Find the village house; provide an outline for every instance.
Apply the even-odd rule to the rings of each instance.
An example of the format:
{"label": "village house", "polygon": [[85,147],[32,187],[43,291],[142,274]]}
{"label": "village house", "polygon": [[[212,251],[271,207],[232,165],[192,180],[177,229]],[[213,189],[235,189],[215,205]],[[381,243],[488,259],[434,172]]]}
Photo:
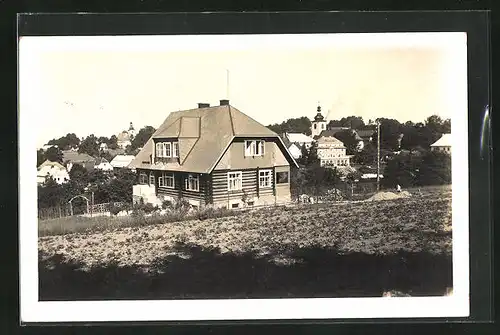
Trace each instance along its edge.
{"label": "village house", "polygon": [[124,168],[128,168],[129,164],[132,162],[135,157],[136,156],[130,155],[116,155],[110,163],[114,170],[116,170]]}
{"label": "village house", "polygon": [[64,150],[63,153],[63,164],[67,167],[67,171],[71,171],[72,167],[76,164],[81,165],[89,171],[94,168],[96,162],[95,158],[87,154],[83,153],[79,153],[74,150]]}
{"label": "village house", "polygon": [[321,136],[317,141],[317,155],[320,161],[320,166],[331,167],[341,167],[350,166],[350,160],[352,156],[346,154],[346,148],[342,142],[336,138],[332,136]]}
{"label": "village house", "polygon": [[67,169],[61,164],[57,162],[54,162],[47,160],[41,164],[37,169],[37,184],[44,184],[48,178],[52,178],[57,184],[62,184],[68,182],[70,178]]}
{"label": "village house", "polygon": [[444,152],[450,154],[451,154],[451,134],[443,134],[441,138],[440,138],[429,147],[431,147],[431,151],[440,152]]}
{"label": "village house", "polygon": [[139,184],[133,187],[133,200],[158,204],[165,200],[173,201],[184,199],[194,206],[212,205],[216,207],[236,208],[245,206],[286,203],[291,201],[290,188],[290,166],[299,167],[279,136],[275,133],[229,104],[229,100],[221,100],[220,105],[198,104],[198,108],[171,113],[147,142],[129,166],[136,169],[139,176]]}
{"label": "village house", "polygon": [[302,147],[309,149],[314,141],[314,139],[304,134],[300,133],[283,133],[281,137],[288,150],[294,159],[298,159],[302,157]]}
{"label": "village house", "polygon": [[95,165],[94,164],[94,169],[100,170],[106,172],[113,171],[113,167],[106,158],[100,158],[98,160],[97,158]]}

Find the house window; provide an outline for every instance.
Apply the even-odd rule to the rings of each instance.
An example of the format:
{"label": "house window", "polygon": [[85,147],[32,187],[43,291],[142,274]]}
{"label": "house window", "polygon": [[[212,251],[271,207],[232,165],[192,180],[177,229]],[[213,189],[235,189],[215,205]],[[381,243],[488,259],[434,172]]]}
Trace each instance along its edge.
{"label": "house window", "polygon": [[237,203],[233,203],[231,207],[234,208],[238,208],[239,206],[239,204]]}
{"label": "house window", "polygon": [[245,141],[245,156],[263,156],[265,152],[265,141],[263,140],[247,140],[249,141]]}
{"label": "house window", "polygon": [[179,157],[179,143],[177,142],[173,142],[172,151],[173,149],[172,156],[173,157]]}
{"label": "house window", "polygon": [[287,171],[283,171],[285,172],[277,172],[276,175],[276,183],[279,184],[284,184],[289,182],[289,172]]}
{"label": "house window", "polygon": [[164,148],[165,156],[163,157],[171,157],[172,152],[170,151],[172,151],[171,146],[172,146],[170,142],[166,142],[165,144],[164,142],[165,150]]}
{"label": "house window", "polygon": [[164,173],[158,178],[159,186],[161,187],[174,188],[174,174],[172,173]]}
{"label": "house window", "polygon": [[230,191],[237,190],[241,190],[242,188],[242,172],[240,171],[238,172],[228,172],[228,190]]}
{"label": "house window", "polygon": [[167,158],[174,157],[178,157],[179,153],[179,151],[178,142],[162,142],[160,143],[156,143],[156,156],[159,157],[163,157]]}
{"label": "house window", "polygon": [[150,173],[149,180],[149,184],[151,185],[155,185],[155,178],[153,173]]}
{"label": "house window", "polygon": [[262,170],[260,171],[259,172],[259,187],[263,188],[270,187],[271,187],[271,170]]}
{"label": "house window", "polygon": [[142,184],[146,184],[148,183],[147,174],[145,173],[140,173],[139,179],[139,183]]}
{"label": "house window", "polygon": [[159,157],[164,157],[164,151],[163,153],[164,146],[163,148],[163,143],[157,143],[156,146],[156,156]]}
{"label": "house window", "polygon": [[315,129],[317,129],[317,124],[314,124],[313,127]]}
{"label": "house window", "polygon": [[199,176],[197,175],[189,174],[187,178],[185,180],[185,189],[189,191],[199,191]]}

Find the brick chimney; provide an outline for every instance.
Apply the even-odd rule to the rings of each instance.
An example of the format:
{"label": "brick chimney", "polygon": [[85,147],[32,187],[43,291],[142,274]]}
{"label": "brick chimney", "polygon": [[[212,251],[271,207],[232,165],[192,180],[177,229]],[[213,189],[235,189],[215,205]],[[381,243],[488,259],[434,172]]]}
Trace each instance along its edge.
{"label": "brick chimney", "polygon": [[225,99],[221,99],[223,100],[220,100],[220,106],[229,105],[229,100]]}
{"label": "brick chimney", "polygon": [[208,103],[198,103],[198,108],[206,108],[210,107],[210,104]]}

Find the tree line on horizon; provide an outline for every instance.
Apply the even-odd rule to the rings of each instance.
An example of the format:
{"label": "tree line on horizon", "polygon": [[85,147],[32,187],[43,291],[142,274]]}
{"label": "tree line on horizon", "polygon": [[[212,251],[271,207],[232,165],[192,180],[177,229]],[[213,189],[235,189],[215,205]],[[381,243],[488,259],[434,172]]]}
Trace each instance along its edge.
{"label": "tree line on horizon", "polygon": [[[441,137],[443,133],[451,133],[451,119],[443,119],[437,115],[432,115],[425,119],[424,122],[417,122],[407,121],[402,123],[395,119],[385,118],[378,118],[365,123],[362,117],[356,116],[352,116],[344,117],[339,120],[331,120],[327,125],[327,129],[331,129],[337,127],[342,127],[354,130],[374,130],[371,145],[377,145],[376,122],[380,122],[380,144],[382,149],[387,150],[397,150],[401,149],[410,150],[415,150],[427,148]],[[311,121],[307,117],[291,118],[279,124],[277,123],[266,126],[279,135],[289,132],[296,133],[302,133],[309,136],[311,135]],[[357,141],[353,132],[349,130],[344,130],[336,133],[335,137],[342,141],[346,147],[349,154],[354,154],[356,150]]]}
{"label": "tree line on horizon", "polygon": [[[91,134],[81,140],[75,133],[69,133],[59,138],[50,140],[47,144],[55,146],[45,150],[39,149],[37,152],[37,167],[46,160],[62,163],[63,161],[63,151],[76,148],[79,153],[87,154],[95,158],[101,157],[112,161],[113,156],[110,152],[101,150],[100,145],[101,143],[105,143],[109,149],[115,151],[119,149],[117,136],[113,134],[110,138],[103,136],[98,137],[93,134]],[[153,126],[145,126],[139,130],[139,131],[133,138],[130,145],[125,148],[125,154],[129,154],[136,155],[156,130]]]}

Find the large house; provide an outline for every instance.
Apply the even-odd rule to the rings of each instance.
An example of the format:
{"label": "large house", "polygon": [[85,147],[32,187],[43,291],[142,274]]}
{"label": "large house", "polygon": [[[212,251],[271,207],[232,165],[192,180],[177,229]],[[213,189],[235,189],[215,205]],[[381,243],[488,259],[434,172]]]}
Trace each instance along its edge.
{"label": "large house", "polygon": [[245,206],[285,203],[291,201],[290,188],[290,166],[299,167],[279,136],[275,133],[229,104],[229,100],[221,100],[219,105],[199,104],[198,108],[171,113],[143,147],[128,167],[136,169],[139,176],[139,184],[133,187],[133,200],[158,204],[165,200],[174,201],[181,198],[186,200],[193,206],[212,205],[216,207],[236,208]]}
{"label": "large house", "polygon": [[350,160],[352,156],[346,155],[346,148],[342,142],[336,138],[332,136],[322,136],[317,141],[317,155],[320,161],[320,166],[331,167],[335,167],[350,166]]}
{"label": "large house", "polygon": [[443,134],[442,137],[432,144],[431,145],[431,151],[435,151],[448,153],[451,154],[451,134]]}
{"label": "large house", "polygon": [[52,178],[57,184],[62,184],[68,182],[70,178],[67,169],[61,164],[57,162],[54,162],[47,160],[41,164],[37,169],[37,184],[44,184],[48,178]]}

